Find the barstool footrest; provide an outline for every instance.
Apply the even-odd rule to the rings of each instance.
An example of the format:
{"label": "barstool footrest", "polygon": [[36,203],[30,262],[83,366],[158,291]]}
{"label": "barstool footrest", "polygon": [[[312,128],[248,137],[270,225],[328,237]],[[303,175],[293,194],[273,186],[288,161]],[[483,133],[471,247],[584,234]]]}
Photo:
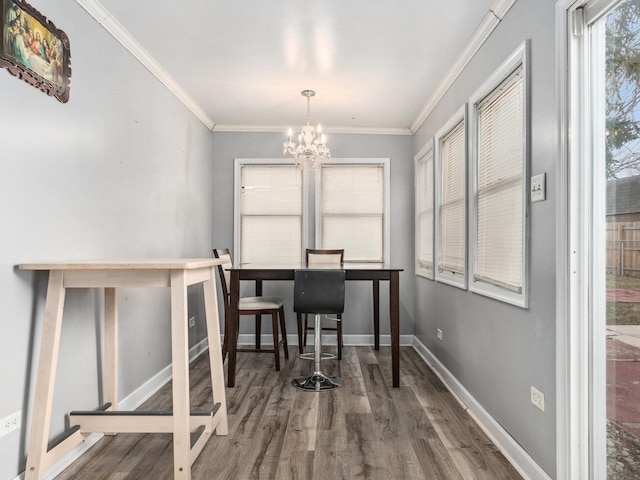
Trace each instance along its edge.
{"label": "barstool footrest", "polygon": [[[319,360],[328,360],[337,358],[337,354],[326,352],[321,352],[321,359]],[[308,352],[310,353],[306,353],[300,354],[299,358],[307,360],[315,360],[315,352]]]}
{"label": "barstool footrest", "polygon": [[292,385],[302,390],[312,392],[318,392],[340,388],[344,383],[342,379],[338,377],[330,377],[316,371],[314,374],[306,377],[297,377],[292,381]]}

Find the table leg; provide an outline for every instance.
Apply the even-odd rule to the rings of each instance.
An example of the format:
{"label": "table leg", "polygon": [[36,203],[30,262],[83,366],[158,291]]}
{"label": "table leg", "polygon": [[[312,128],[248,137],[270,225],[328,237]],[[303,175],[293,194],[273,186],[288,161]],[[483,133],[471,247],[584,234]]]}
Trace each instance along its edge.
{"label": "table leg", "polygon": [[379,280],[375,279],[377,280],[373,280],[373,300],[374,322],[374,349],[379,351],[380,345],[380,305],[379,284]]}
{"label": "table leg", "polygon": [[58,356],[65,294],[64,281],[64,275],[62,271],[52,270],[49,275],[48,289],[47,290],[39,359],[32,418],[28,449],[28,455],[25,474],[25,480],[41,480],[44,476],[47,467],[46,456],[47,450]]}
{"label": "table leg", "polygon": [[235,383],[236,353],[237,347],[238,312],[240,281],[240,276],[238,271],[231,270],[230,275],[230,289],[228,337],[228,363],[227,367],[228,371],[227,376],[227,383],[228,387],[233,387]]}
{"label": "table leg", "polygon": [[173,444],[174,466],[174,479],[191,479],[190,442],[190,403],[189,380],[188,325],[187,286],[184,270],[171,270],[171,309],[173,396]]}
{"label": "table leg", "polygon": [[400,387],[399,364],[399,287],[399,271],[392,271],[390,275],[389,289],[390,305],[390,322],[392,357],[392,369],[393,387]]}
{"label": "table leg", "polygon": [[212,397],[213,403],[220,403],[221,418],[216,429],[216,435],[228,435],[228,422],[226,400],[225,385],[220,342],[220,332],[217,293],[215,278],[214,267],[212,267],[209,279],[203,283],[206,323],[209,348],[209,354],[210,370],[212,386]]}
{"label": "table leg", "polygon": [[104,309],[104,369],[103,373],[104,403],[111,403],[110,411],[118,410],[118,377],[119,373],[118,368],[118,321],[117,298],[117,292],[115,288],[105,288]]}
{"label": "table leg", "polygon": [[[261,347],[261,315],[255,315],[255,347],[258,351]],[[262,280],[256,280],[255,285],[255,296],[262,296],[263,286]]]}

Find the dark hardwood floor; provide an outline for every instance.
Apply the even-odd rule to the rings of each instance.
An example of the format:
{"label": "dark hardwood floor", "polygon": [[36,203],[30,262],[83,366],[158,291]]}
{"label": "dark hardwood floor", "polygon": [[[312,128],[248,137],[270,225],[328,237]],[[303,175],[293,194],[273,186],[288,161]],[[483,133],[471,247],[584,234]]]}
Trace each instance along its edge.
{"label": "dark hardwood floor", "polygon": [[[227,389],[229,420],[229,436],[212,437],[192,467],[193,480],[296,479],[422,479],[426,480],[455,479],[521,479],[519,475],[411,347],[401,347],[401,388],[391,389],[390,348],[344,347],[342,361],[333,360],[322,363],[326,373],[342,376],[346,384],[340,389],[319,394],[300,391],[291,386],[291,379],[312,370],[312,362],[300,359],[293,353],[289,361],[282,359],[282,371],[274,371],[272,354],[238,354],[236,387]],[[57,477],[57,480],[118,480],[122,479],[155,480],[172,478],[172,444],[170,434],[120,434],[105,437]],[[210,389],[207,353],[191,364],[192,406],[197,410],[206,407]],[[170,409],[171,391],[168,384],[142,406],[142,410]]]}

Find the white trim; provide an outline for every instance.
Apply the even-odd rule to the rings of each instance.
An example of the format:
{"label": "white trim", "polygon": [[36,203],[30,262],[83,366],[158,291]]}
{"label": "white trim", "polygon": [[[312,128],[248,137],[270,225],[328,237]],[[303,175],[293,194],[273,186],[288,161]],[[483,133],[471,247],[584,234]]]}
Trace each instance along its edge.
{"label": "white trim", "polygon": [[592,24],[607,14],[621,3],[621,0],[589,0],[587,3],[583,0],[582,3],[585,4],[585,24],[589,25]]}
{"label": "white trim", "polygon": [[415,134],[467,65],[473,58],[477,52],[499,24],[511,7],[515,4],[516,0],[497,0],[493,5],[480,24],[448,73],[444,76],[410,128],[411,132]]}
{"label": "white trim", "polygon": [[[434,229],[434,276],[436,281],[454,286],[465,290],[467,289],[468,269],[468,180],[469,176],[468,147],[468,130],[467,103],[457,110],[454,114],[436,133],[434,137],[434,157],[435,173],[434,177],[435,189],[435,195],[434,208],[435,212]],[[464,188],[465,194],[465,231],[464,240],[465,244],[464,253],[465,258],[464,263],[464,274],[455,276],[452,272],[439,272],[440,257],[441,249],[441,204],[442,186],[441,177],[442,173],[441,150],[441,138],[448,134],[455,126],[464,121],[464,158],[465,184]]]}
{"label": "white trim", "polygon": [[434,148],[434,140],[432,136],[423,146],[414,157],[415,162],[416,161],[425,156],[428,152],[433,150]]}
{"label": "white trim", "polygon": [[[170,364],[157,373],[120,401],[118,407],[122,411],[131,411],[135,410],[171,380],[172,376],[172,365]],[[52,480],[62,472],[100,440],[105,435],[102,433],[91,433],[81,443],[59,460],[51,465],[46,471],[44,475],[45,480]],[[205,338],[189,350],[189,357],[191,363],[202,354],[208,350],[208,340]],[[24,480],[25,474],[23,471],[13,480]]]}
{"label": "white trim", "polygon": [[194,100],[159,64],[135,39],[100,3],[98,0],[75,0],[79,5],[137,59],[145,67],[181,102],[210,130],[213,130],[215,123]]}
{"label": "white trim", "polygon": [[[390,263],[391,241],[391,194],[390,183],[391,171],[390,158],[332,158],[325,163],[331,165],[346,165],[350,164],[361,165],[382,165],[384,172],[384,207],[383,230],[383,255],[384,263]],[[319,198],[321,190],[321,174],[315,175],[314,222],[315,236],[314,240],[316,248],[321,244],[321,228],[320,223],[321,215]]]}
{"label": "white trim", "polygon": [[575,412],[571,408],[571,401],[575,397],[576,385],[578,378],[571,370],[576,368],[571,356],[571,332],[569,318],[569,273],[570,269],[568,216],[569,200],[568,166],[569,122],[570,111],[568,94],[570,81],[568,74],[570,54],[569,53],[569,10],[575,0],[559,0],[556,4],[555,26],[556,92],[558,97],[556,114],[557,118],[556,192],[556,245],[555,249],[556,267],[556,445],[556,479],[561,480],[578,480],[580,476],[579,459],[582,448],[579,439],[579,425],[576,425]]}
{"label": "white trim", "polygon": [[[239,265],[241,261],[240,236],[240,193],[241,169],[243,165],[295,165],[294,158],[234,158],[234,164],[233,193],[234,194],[233,209],[233,248],[232,252],[234,261],[234,265]],[[303,253],[308,243],[308,192],[307,194],[309,182],[307,172],[303,170],[302,175],[302,241],[301,250]]]}
{"label": "white trim", "polygon": [[[337,126],[323,126],[323,132],[329,134],[353,134],[376,135],[412,136],[413,134],[409,128],[405,128],[361,127]],[[280,133],[285,137],[288,126],[266,125],[246,125],[224,124],[216,124],[212,130],[219,132],[250,133]]]}
{"label": "white trim", "polygon": [[500,424],[471,394],[437,358],[426,346],[419,341],[416,336],[413,347],[445,385],[462,407],[472,418],[513,466],[525,479],[534,480],[551,480],[551,478],[524,449]]}
{"label": "white trim", "polygon": [[[218,126],[195,101],[103,6],[98,0],[76,0],[76,2],[141,63],[164,85],[211,131],[233,132],[269,133],[286,132],[286,127],[278,127],[257,125],[249,126],[227,124]],[[393,135],[413,135],[420,127],[476,53],[499,24],[516,0],[496,0],[458,57],[454,65],[439,83],[434,92],[409,128],[362,128],[345,126],[325,127],[326,133]]]}
{"label": "white trim", "polygon": [[[603,478],[606,474],[605,438],[595,430],[602,427],[601,421],[605,416],[604,388],[598,393],[592,386],[604,386],[602,367],[604,363],[602,342],[594,345],[590,299],[593,291],[594,267],[602,259],[592,258],[597,246],[593,243],[591,204],[593,196],[590,171],[592,163],[591,124],[593,115],[590,83],[593,79],[591,63],[589,24],[598,20],[616,4],[618,0],[558,0],[556,4],[556,48],[558,143],[556,173],[557,177],[556,188],[557,201],[556,216],[556,328],[557,448],[557,479],[562,480],[577,480]],[[582,7],[586,8],[584,15],[574,15],[575,10]],[[573,36],[572,31],[583,32],[581,36]],[[582,21],[583,25],[571,25],[576,20]]]}
{"label": "white trim", "polygon": [[[531,205],[529,201],[530,153],[530,94],[529,41],[525,40],[469,98],[469,137],[470,142],[469,161],[469,217],[468,248],[469,258],[467,264],[469,268],[468,279],[469,291],[523,308],[528,308],[529,240],[529,224]],[[493,91],[519,66],[523,69],[522,76],[524,81],[523,130],[523,146],[522,185],[523,191],[522,206],[523,210],[522,237],[522,289],[519,293],[485,282],[475,280],[478,247],[478,240],[477,236],[478,222],[478,104]]]}
{"label": "white trim", "polygon": [[[414,157],[414,224],[415,236],[414,240],[415,268],[415,275],[431,280],[435,280],[435,206],[435,183],[436,179],[435,174],[435,161],[434,140],[432,136]],[[419,196],[419,174],[420,163],[430,152],[433,170],[433,184],[432,188],[433,202],[433,214],[432,234],[433,252],[432,250],[433,262],[431,272],[421,266],[418,258],[419,254],[420,244]]]}
{"label": "white trim", "polygon": [[[590,208],[587,222],[579,234],[586,234],[584,227],[588,227],[590,268],[589,289],[589,317],[581,315],[582,319],[589,318],[590,378],[590,440],[590,464],[593,478],[605,478],[607,474],[607,445],[608,437],[606,429],[607,405],[606,334],[606,227],[606,170],[605,166],[606,148],[604,135],[597,137],[596,132],[605,132],[606,120],[605,102],[606,88],[606,18],[599,16],[595,23],[590,23],[584,40],[590,45],[590,66],[587,72],[591,83],[589,91],[590,106],[584,107],[590,109],[588,129],[578,134],[589,141],[590,151],[579,160],[589,166],[582,177],[583,181],[589,178],[589,193]],[[575,170],[573,157],[571,167]]]}

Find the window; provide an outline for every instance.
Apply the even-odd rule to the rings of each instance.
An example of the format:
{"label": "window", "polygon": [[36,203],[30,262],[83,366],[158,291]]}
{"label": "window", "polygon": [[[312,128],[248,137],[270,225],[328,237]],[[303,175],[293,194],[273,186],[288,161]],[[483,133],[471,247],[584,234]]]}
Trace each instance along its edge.
{"label": "window", "polygon": [[330,249],[345,248],[345,261],[360,262],[386,262],[389,256],[389,230],[388,226],[389,196],[389,176],[388,159],[358,159],[323,165],[316,175],[316,248]]}
{"label": "window", "polygon": [[240,264],[267,262],[288,263],[296,263],[301,261],[303,248],[303,235],[305,219],[303,215],[303,176],[301,171],[292,164],[270,162],[257,160],[236,161],[235,169],[236,195],[235,209],[236,214],[235,229],[235,254]]}
{"label": "window", "polygon": [[437,268],[435,274],[436,280],[466,289],[466,155],[465,106],[456,113],[456,114],[436,135],[436,166],[437,170],[436,197],[436,248]]}
{"label": "window", "polygon": [[[334,159],[317,171],[301,171],[290,161],[283,159],[236,159],[234,177],[234,253],[238,264],[259,263],[298,263],[302,261],[306,247],[314,247],[308,240],[314,233],[308,226],[315,226],[315,248],[345,248],[345,261],[388,263],[390,242],[389,222],[390,198],[389,159]],[[316,183],[309,183],[306,179],[314,177]],[[315,194],[315,209],[311,202]]]}
{"label": "window", "polygon": [[526,89],[523,45],[472,97],[472,186],[470,243],[471,269],[470,290],[521,306],[527,306],[524,286],[526,257],[526,180],[527,176],[526,135]]}
{"label": "window", "polygon": [[416,237],[415,241],[416,263],[416,274],[430,279],[434,279],[434,179],[434,169],[433,142],[431,139],[415,157],[415,190],[416,196],[415,201],[416,211],[415,223]]}

